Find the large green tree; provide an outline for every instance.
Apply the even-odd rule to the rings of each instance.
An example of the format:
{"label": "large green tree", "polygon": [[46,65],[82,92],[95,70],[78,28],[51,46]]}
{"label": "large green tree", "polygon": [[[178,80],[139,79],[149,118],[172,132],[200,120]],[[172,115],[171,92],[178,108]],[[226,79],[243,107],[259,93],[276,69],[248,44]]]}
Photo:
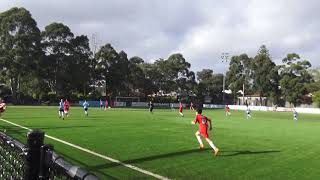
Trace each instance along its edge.
{"label": "large green tree", "polygon": [[276,65],[272,60],[268,50],[265,45],[262,45],[259,50],[257,54],[254,58],[252,65],[252,69],[253,87],[255,91],[259,94],[260,98],[260,103],[261,105],[265,105],[267,104],[262,104],[262,97],[265,96],[269,96],[272,91],[273,93],[274,89],[273,90],[274,85],[273,78],[276,75],[273,73],[277,73],[275,69]]}
{"label": "large green tree", "polygon": [[51,91],[55,93],[59,96],[63,96],[70,92],[72,88],[72,77],[70,74],[73,64],[73,59],[72,55],[73,51],[72,46],[72,40],[75,38],[69,27],[61,23],[53,23],[45,27],[45,31],[42,32],[42,48],[46,56],[42,63],[43,71],[43,76],[47,84]]}
{"label": "large green tree", "polygon": [[289,102],[295,106],[300,104],[303,103],[305,95],[309,93],[307,90],[307,84],[313,82],[312,77],[308,70],[311,66],[310,62],[306,60],[300,60],[300,56],[298,54],[294,53],[289,53],[283,60],[284,65],[281,66],[280,72],[281,78],[280,83],[282,94],[285,100]]}
{"label": "large green tree", "polygon": [[106,85],[105,86],[107,95],[128,95],[130,86],[128,82],[129,76],[129,61],[127,57],[127,55],[123,50],[119,53],[117,53],[115,49],[110,45],[112,44],[107,44],[103,46],[102,46],[96,54],[97,64],[96,70],[100,72],[99,81]]}
{"label": "large green tree", "polygon": [[28,83],[30,79],[32,79],[41,53],[40,48],[40,30],[38,29],[36,21],[32,17],[29,11],[23,8],[13,8],[0,14],[0,64],[2,68],[0,67],[1,75],[7,77],[14,101],[15,100],[19,102],[20,98],[21,90],[23,83]]}
{"label": "large green tree", "polygon": [[251,92],[251,86],[250,82],[251,82],[252,64],[252,58],[251,58],[246,54],[240,54],[242,55],[232,57],[230,62],[229,69],[226,75],[226,80],[227,88],[231,89],[233,92],[234,100],[236,96],[238,91],[243,89],[243,86],[245,86],[245,91],[247,91]]}
{"label": "large green tree", "polygon": [[197,89],[197,96],[203,100],[204,96],[210,96],[213,98],[213,102],[216,103],[222,103],[222,89],[223,75],[221,74],[214,74],[212,69],[204,69],[201,71],[197,72],[197,78],[198,82]]}
{"label": "large green tree", "polygon": [[145,93],[146,81],[144,72],[143,68],[144,60],[141,58],[137,56],[136,56],[129,58],[129,66],[128,81],[130,92],[131,95],[136,96],[147,95],[143,93]]}
{"label": "large green tree", "polygon": [[161,80],[159,80],[159,84],[160,90],[161,90],[166,93],[170,93],[170,92],[174,91],[179,93],[188,94],[193,90],[193,86],[195,85],[195,76],[194,72],[190,71],[191,64],[186,61],[182,54],[178,53],[176,54],[171,54],[167,60],[161,59],[155,61],[155,63],[154,63],[158,70],[161,74],[161,76],[157,77]]}
{"label": "large green tree", "polygon": [[70,69],[68,70],[71,77],[72,81],[71,87],[74,92],[81,92],[81,94],[86,95],[89,91],[90,86],[93,82],[93,78],[92,80],[93,74],[92,69],[94,68],[91,62],[95,59],[93,58],[92,57],[92,53],[89,46],[89,40],[87,36],[81,35],[82,36],[77,36],[73,39],[71,40],[72,50],[71,52],[72,62],[70,62]]}

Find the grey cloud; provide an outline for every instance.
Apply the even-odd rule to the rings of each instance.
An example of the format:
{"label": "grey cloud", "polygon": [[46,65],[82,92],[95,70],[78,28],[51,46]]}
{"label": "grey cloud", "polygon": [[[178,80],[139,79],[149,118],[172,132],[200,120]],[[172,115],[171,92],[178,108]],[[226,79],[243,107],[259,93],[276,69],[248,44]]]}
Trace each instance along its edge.
{"label": "grey cloud", "polygon": [[45,1],[41,0],[0,0],[0,12],[15,6],[27,8],[32,14],[41,29],[52,22],[61,22],[68,25],[75,34],[85,34],[90,38],[93,33],[97,33],[101,44],[110,43],[119,51],[124,50],[131,56],[137,55],[148,61],[168,57],[171,52],[182,52],[187,60],[192,63],[192,70],[200,70],[204,68],[212,68],[216,72],[223,72],[227,66],[221,63],[221,52],[228,52],[232,55],[243,53],[247,53],[251,56],[255,55],[260,45],[266,44],[274,60],[278,63],[288,52],[296,52],[312,62],[314,66],[319,66],[320,62],[317,58],[320,50],[318,43],[320,38],[317,31],[320,27],[318,7],[320,7],[320,2],[315,0],[302,1],[298,0],[287,1],[283,0],[262,1],[242,0],[213,1],[209,0],[193,1],[177,0],[173,1],[167,0],[107,0],[66,0]]}

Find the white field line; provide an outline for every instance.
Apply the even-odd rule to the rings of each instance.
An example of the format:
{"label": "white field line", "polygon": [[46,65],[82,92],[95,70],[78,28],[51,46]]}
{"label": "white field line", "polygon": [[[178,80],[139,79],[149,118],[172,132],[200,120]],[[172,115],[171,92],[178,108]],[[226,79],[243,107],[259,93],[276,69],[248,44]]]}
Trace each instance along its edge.
{"label": "white field line", "polygon": [[[48,138],[59,142],[85,152],[101,158],[118,164],[134,170],[161,180],[169,180],[169,178],[151,172],[140,168],[120,161],[98,153],[94,152],[90,150],[68,142],[54,137],[53,136],[45,135]],[[2,121],[7,123],[21,128],[26,130],[30,131],[32,130],[28,128],[17,124],[3,119],[0,119]]]}

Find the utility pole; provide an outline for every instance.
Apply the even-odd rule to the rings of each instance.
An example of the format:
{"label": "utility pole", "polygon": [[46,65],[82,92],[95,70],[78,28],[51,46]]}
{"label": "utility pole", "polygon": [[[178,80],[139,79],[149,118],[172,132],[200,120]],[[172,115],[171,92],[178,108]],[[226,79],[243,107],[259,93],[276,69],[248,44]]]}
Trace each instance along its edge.
{"label": "utility pole", "polygon": [[[222,53],[221,58],[222,63],[228,63],[229,57],[229,53]],[[223,92],[222,90],[223,94],[223,104],[225,104],[225,80],[226,72],[225,70],[223,77]]]}

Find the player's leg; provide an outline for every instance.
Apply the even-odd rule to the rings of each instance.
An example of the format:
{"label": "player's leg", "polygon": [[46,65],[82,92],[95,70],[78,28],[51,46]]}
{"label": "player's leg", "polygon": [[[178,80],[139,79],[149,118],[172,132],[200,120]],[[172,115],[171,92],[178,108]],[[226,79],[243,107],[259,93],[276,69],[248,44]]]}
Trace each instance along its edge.
{"label": "player's leg", "polygon": [[214,151],[214,154],[217,155],[219,151],[219,150],[208,137],[206,138],[205,138],[208,143]]}
{"label": "player's leg", "polygon": [[64,111],[63,110],[59,111],[61,112],[62,119],[64,120]]}
{"label": "player's leg", "polygon": [[179,111],[179,114],[183,117],[184,117],[184,113],[183,115],[182,110],[181,108]]}
{"label": "player's leg", "polygon": [[198,130],[195,134],[196,137],[199,143],[200,147],[200,149],[203,149],[204,147],[203,143],[200,136],[200,132]]}

